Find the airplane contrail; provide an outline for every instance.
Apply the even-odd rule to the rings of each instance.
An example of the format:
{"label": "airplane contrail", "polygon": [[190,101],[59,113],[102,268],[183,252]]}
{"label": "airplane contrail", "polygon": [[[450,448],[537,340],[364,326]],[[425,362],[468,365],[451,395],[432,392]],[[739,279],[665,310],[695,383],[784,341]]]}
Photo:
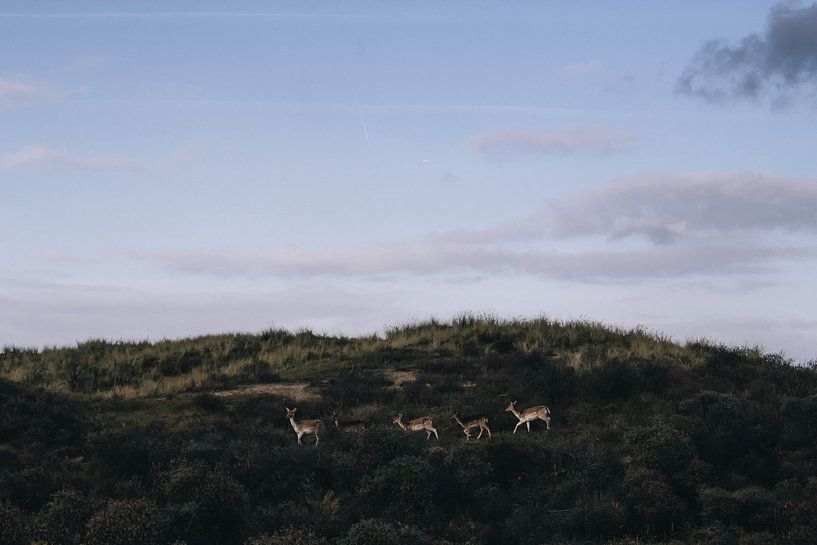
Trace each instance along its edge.
{"label": "airplane contrail", "polygon": [[359,116],[361,127],[366,141],[367,147],[371,147],[369,136],[359,99],[357,95],[355,95],[356,100],[356,104]]}

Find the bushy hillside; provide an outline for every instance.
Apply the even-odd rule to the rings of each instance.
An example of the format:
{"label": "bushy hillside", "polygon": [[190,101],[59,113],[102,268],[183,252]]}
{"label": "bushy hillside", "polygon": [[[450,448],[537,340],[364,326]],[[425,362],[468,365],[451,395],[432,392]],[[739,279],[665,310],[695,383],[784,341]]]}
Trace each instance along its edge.
{"label": "bushy hillside", "polygon": [[[450,323],[424,323],[391,329],[384,337],[348,338],[273,330],[257,335],[223,335],[154,343],[88,341],[75,347],[36,351],[6,347],[0,357],[0,543],[107,544],[467,544],[633,543],[813,544],[817,528],[817,369],[794,365],[778,356],[698,342],[681,345],[640,330],[620,331],[597,324],[497,320],[465,316]],[[298,448],[283,406],[297,406],[300,418],[322,418],[327,429],[316,449],[312,435]],[[514,399],[522,408],[546,403],[552,411],[551,432],[539,421],[513,435],[516,418],[504,409]],[[493,436],[467,442],[451,414],[487,414]],[[425,433],[405,433],[391,423],[399,411],[408,419],[430,415],[441,439],[425,441]],[[331,412],[368,423],[362,434],[333,430]]]}

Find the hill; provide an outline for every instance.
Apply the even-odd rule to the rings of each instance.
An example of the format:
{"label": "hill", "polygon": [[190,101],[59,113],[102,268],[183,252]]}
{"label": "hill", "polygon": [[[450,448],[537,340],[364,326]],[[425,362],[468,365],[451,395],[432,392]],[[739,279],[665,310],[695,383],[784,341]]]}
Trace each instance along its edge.
{"label": "hill", "polygon": [[[6,347],[0,358],[0,543],[153,544],[475,544],[638,543],[811,544],[817,529],[817,371],[757,350],[697,342],[679,344],[642,330],[623,331],[588,322],[511,321],[465,316],[449,323],[429,322],[393,328],[382,337],[345,338],[279,330],[148,343],[89,341],[70,348],[27,349]],[[299,448],[283,407],[298,407],[298,418],[323,419],[326,428],[318,448],[310,435]],[[521,408],[547,403],[552,413],[551,431],[537,420],[529,434],[505,408],[515,399]],[[467,442],[452,414],[486,414],[493,436]],[[408,419],[429,415],[441,439],[402,431],[392,422],[400,411]],[[335,411],[368,424],[362,433],[335,431],[329,416]]]}

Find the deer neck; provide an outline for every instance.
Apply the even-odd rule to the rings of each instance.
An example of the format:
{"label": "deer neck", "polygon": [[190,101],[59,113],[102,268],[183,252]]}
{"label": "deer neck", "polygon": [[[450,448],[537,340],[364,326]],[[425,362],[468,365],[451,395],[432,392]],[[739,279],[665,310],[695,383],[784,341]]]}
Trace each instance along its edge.
{"label": "deer neck", "polygon": [[462,420],[461,420],[459,416],[455,415],[454,418],[455,420],[460,426],[464,428],[466,427]]}
{"label": "deer neck", "polygon": [[298,422],[295,420],[294,416],[290,416],[289,418],[292,428],[296,431],[298,430],[299,426]]}
{"label": "deer neck", "polygon": [[511,412],[519,419],[521,419],[522,413],[522,412],[515,408],[517,407],[513,406],[511,408]]}

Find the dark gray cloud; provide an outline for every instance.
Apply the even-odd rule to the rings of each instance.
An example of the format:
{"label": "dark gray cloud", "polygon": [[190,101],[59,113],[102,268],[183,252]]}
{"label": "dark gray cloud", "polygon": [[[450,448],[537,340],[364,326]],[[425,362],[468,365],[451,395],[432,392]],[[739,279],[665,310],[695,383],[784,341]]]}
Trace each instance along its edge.
{"label": "dark gray cloud", "polygon": [[562,155],[578,153],[605,154],[626,151],[633,146],[634,140],[631,136],[594,127],[566,127],[551,131],[498,131],[479,134],[470,140],[469,145],[477,153],[496,155],[507,155],[521,153],[552,155]]}
{"label": "dark gray cloud", "polygon": [[770,12],[765,33],[748,35],[734,46],[719,40],[709,41],[698,51],[677,82],[677,91],[682,94],[701,97],[712,102],[723,102],[736,99],[755,98],[768,95],[776,102],[785,102],[797,93],[804,91],[813,96],[817,82],[817,3],[804,7],[791,3],[782,3],[774,7]]}

